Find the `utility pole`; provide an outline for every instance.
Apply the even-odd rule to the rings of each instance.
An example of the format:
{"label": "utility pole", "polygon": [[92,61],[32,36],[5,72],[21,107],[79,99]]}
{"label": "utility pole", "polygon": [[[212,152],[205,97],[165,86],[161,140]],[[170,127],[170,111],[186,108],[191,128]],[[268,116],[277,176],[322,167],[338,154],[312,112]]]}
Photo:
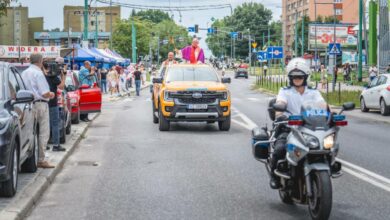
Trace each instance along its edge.
{"label": "utility pole", "polygon": [[136,29],[134,25],[134,21],[132,21],[132,58],[133,62],[135,61],[136,63],[137,59],[137,54],[136,49],[137,51],[136,42]]}
{"label": "utility pole", "polygon": [[366,50],[369,49],[369,65],[376,65],[377,63],[377,16],[377,4],[375,1],[371,0],[369,3],[369,28],[370,26],[369,35],[369,39],[370,47],[368,48],[366,48]]}
{"label": "utility pole", "polygon": [[[267,48],[270,46],[270,26],[268,23],[268,35]],[[270,68],[270,59],[267,59],[268,63],[267,61],[268,64],[268,67]],[[269,68],[269,73],[271,70],[271,68],[270,70]]]}
{"label": "utility pole", "polygon": [[249,62],[249,66],[251,70],[251,63],[252,65],[251,58],[251,38],[250,29],[248,29],[249,33],[248,44],[249,52],[248,50]]}
{"label": "utility pole", "polygon": [[[335,90],[337,79],[337,75],[336,71],[337,65],[337,54],[333,54],[334,60],[333,78],[333,83],[332,88],[334,92]],[[334,14],[334,36],[333,43],[336,44],[336,4],[333,4]]]}
{"label": "utility pole", "polygon": [[295,54],[295,57],[297,57],[298,51],[298,47],[297,49],[298,43],[298,39],[297,26],[297,22],[298,12],[296,8],[295,9],[295,52],[294,50]]}
{"label": "utility pole", "polygon": [[160,63],[160,37],[158,34],[157,41],[158,46],[157,44],[158,47],[157,48],[157,65],[161,64]]}
{"label": "utility pole", "polygon": [[319,58],[318,54],[317,39],[317,4],[316,0],[314,0],[315,8],[315,69],[317,72],[318,68],[318,62]]}
{"label": "utility pole", "polygon": [[112,31],[112,0],[110,0],[110,43],[109,48],[112,49],[112,34],[113,36]]}
{"label": "utility pole", "polygon": [[[85,44],[85,41],[89,42],[88,41],[88,14],[89,16],[88,11],[88,0],[85,0],[84,3],[84,29],[83,40]],[[88,42],[87,45],[82,45],[84,46],[88,46]]]}
{"label": "utility pole", "polygon": [[97,6],[95,9],[95,48],[98,48],[98,15]]}
{"label": "utility pole", "polygon": [[[363,0],[359,0],[359,42],[358,44],[359,48],[358,67],[358,81],[361,82],[362,80],[362,45],[362,30],[363,12]],[[371,26],[370,29],[372,28]]]}
{"label": "utility pole", "polygon": [[303,16],[302,20],[301,33],[302,31],[301,36],[302,34],[301,40],[302,38],[301,51],[301,55],[303,58],[304,54],[304,27],[305,23],[304,18]]}

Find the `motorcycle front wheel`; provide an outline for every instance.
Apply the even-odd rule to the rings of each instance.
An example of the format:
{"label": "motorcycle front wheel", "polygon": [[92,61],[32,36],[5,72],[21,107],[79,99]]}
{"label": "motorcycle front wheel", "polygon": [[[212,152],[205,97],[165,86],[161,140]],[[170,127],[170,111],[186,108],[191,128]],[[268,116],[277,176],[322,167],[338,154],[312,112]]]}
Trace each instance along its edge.
{"label": "motorcycle front wheel", "polygon": [[330,177],[327,171],[316,171],[311,174],[311,181],[312,195],[309,199],[309,211],[312,219],[317,220],[324,220],[329,218],[331,212],[332,206],[332,185]]}

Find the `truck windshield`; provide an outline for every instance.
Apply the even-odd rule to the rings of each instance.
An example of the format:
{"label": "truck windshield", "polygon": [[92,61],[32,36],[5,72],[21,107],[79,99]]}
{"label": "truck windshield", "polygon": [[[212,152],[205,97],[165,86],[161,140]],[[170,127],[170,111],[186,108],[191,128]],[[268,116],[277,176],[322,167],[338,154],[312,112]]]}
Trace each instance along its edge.
{"label": "truck windshield", "polygon": [[218,82],[219,80],[216,73],[212,68],[208,67],[175,67],[169,69],[167,75],[166,81],[167,83],[171,82],[180,81],[207,81]]}

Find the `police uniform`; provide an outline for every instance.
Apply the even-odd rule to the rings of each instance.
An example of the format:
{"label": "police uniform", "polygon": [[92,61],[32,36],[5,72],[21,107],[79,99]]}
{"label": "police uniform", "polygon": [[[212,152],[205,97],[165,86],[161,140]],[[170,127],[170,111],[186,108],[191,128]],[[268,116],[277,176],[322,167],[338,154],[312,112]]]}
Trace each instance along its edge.
{"label": "police uniform", "polygon": [[[276,102],[281,101],[287,103],[287,110],[291,113],[283,113],[287,116],[291,114],[294,115],[301,115],[301,109],[302,105],[306,102],[318,103],[319,102],[325,102],[319,91],[306,86],[303,94],[301,94],[297,91],[295,87],[286,87],[281,89],[278,94]],[[283,159],[286,153],[286,147],[287,137],[289,133],[289,129],[285,127],[281,127],[281,132],[277,135],[277,139],[274,145],[274,150],[271,162],[271,167],[272,173],[276,169],[277,161]]]}
{"label": "police uniform", "polygon": [[[286,87],[281,89],[277,97],[277,102],[280,101],[287,103],[287,110],[292,113],[290,114],[296,115],[300,115],[301,111],[302,104],[306,102],[312,102],[316,103],[321,102],[325,102],[319,91],[306,86],[303,94],[301,94],[294,88],[296,87]],[[287,112],[286,115],[288,114]]]}

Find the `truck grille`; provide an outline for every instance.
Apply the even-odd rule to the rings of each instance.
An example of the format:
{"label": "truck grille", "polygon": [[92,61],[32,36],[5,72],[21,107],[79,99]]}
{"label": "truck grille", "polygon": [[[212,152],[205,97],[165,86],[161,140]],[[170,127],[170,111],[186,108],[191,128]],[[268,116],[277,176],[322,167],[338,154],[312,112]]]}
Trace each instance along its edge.
{"label": "truck grille", "polygon": [[[211,91],[181,91],[170,95],[173,98],[178,99],[179,102],[185,104],[208,104],[215,103],[218,99],[222,99],[223,97],[223,93],[219,92]],[[198,93],[202,94],[202,97],[198,98],[194,98],[193,95],[194,93]]]}
{"label": "truck grille", "polygon": [[179,102],[186,104],[203,104],[214,103],[216,100],[216,98],[181,98],[180,97]]}

